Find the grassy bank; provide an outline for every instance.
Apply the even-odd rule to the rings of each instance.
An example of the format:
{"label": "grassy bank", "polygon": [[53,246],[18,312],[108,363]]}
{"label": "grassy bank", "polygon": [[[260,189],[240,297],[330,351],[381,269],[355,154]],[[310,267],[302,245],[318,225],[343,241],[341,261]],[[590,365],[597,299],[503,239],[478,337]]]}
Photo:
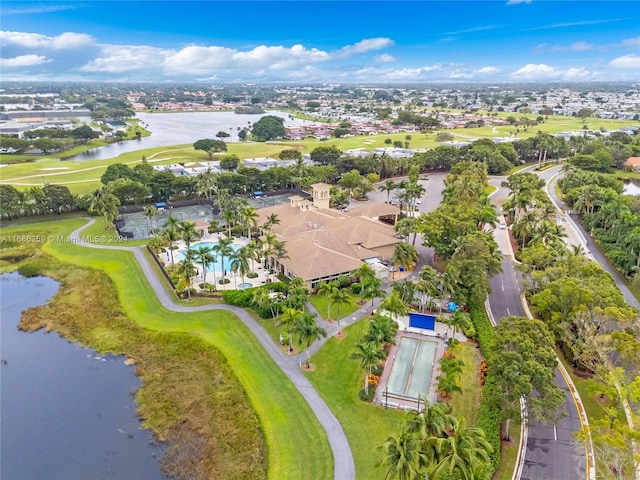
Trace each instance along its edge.
{"label": "grassy bank", "polygon": [[[181,432],[181,415],[197,414],[208,421],[197,423],[198,433],[209,430],[212,444],[206,446],[220,448],[222,462],[228,462],[228,477],[213,474],[214,478],[261,478],[265,476],[274,479],[286,478],[325,479],[333,475],[333,459],[324,432],[305,401],[248,330],[230,313],[223,311],[209,311],[184,314],[170,312],[162,308],[130,252],[88,249],[71,243],[48,242],[43,244],[19,244],[11,247],[16,261],[24,261],[34,248],[53,257],[50,261],[38,256],[35,261],[64,265],[61,270],[75,272],[68,280],[77,280],[76,288],[57,296],[69,313],[80,312],[84,323],[70,330],[67,334],[83,339],[91,347],[125,354],[138,359],[140,367],[144,369],[150,361],[136,357],[145,351],[127,351],[129,343],[141,338],[153,338],[157,345],[157,355],[169,362],[148,373],[160,384],[150,385],[143,376],[144,384],[138,395],[141,410],[145,404],[149,410],[144,416],[149,425],[168,438],[172,431]],[[2,235],[30,234],[48,236],[65,236],[85,222],[79,219],[2,229]],[[107,314],[107,324],[93,325],[92,315],[85,314],[89,305],[98,300],[88,296],[90,292],[99,292],[110,299],[121,314],[113,319]],[[250,441],[245,437],[236,450],[214,442],[230,441],[240,431],[250,427],[263,434]],[[233,458],[256,468],[244,477],[239,475],[232,463]],[[198,368],[182,367],[186,352],[193,348]],[[182,413],[177,399],[174,404],[161,395],[171,395],[175,389],[188,409]],[[249,412],[245,414],[236,410],[231,391],[244,395],[245,403],[239,409]],[[254,444],[266,444],[267,468],[264,463],[264,452],[252,460]],[[114,330],[113,323],[128,322],[132,332]],[[79,276],[88,266],[103,271],[107,276],[93,269],[91,279]],[[94,289],[91,285],[100,275],[109,281]],[[225,423],[224,429],[209,410],[214,407]],[[211,352],[218,363],[214,364],[203,352]],[[179,383],[176,387],[162,384],[173,380]],[[211,397],[213,391],[218,391],[222,398]],[[205,395],[205,401],[197,401],[197,395]],[[0,266],[8,268],[4,260]]]}

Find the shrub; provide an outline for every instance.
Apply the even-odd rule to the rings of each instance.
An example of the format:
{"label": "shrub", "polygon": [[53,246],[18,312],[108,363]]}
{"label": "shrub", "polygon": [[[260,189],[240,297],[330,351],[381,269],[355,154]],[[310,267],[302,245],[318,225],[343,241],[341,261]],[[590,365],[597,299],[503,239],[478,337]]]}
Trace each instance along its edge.
{"label": "shrub", "polygon": [[251,273],[247,274],[247,278],[257,278],[258,276],[258,274],[254,272],[249,272]]}
{"label": "shrub", "polygon": [[363,401],[368,402],[372,402],[374,397],[375,392],[375,388],[369,388],[369,392],[367,394],[363,388],[358,394],[358,398]]}
{"label": "shrub", "polygon": [[230,283],[230,279],[226,278],[222,278],[218,280],[218,283],[222,285],[223,284],[228,284]]}
{"label": "shrub", "polygon": [[362,284],[360,283],[353,283],[351,286],[352,293],[357,295],[361,293],[362,288]]}

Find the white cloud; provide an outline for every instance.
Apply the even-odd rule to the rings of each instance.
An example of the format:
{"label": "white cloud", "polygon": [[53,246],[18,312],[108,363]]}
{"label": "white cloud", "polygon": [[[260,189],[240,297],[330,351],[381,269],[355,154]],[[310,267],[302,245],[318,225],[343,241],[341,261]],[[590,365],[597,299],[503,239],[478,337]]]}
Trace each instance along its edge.
{"label": "white cloud", "polygon": [[5,67],[24,67],[37,65],[49,62],[46,57],[42,55],[29,54],[27,55],[23,55],[12,58],[4,58],[0,59],[0,66]]}
{"label": "white cloud", "polygon": [[235,65],[233,66],[242,66],[252,68],[260,67],[275,70],[279,70],[291,68],[309,63],[314,63],[328,60],[330,57],[327,52],[314,48],[308,49],[303,46],[298,44],[288,48],[281,46],[259,46],[248,52],[238,52],[233,55],[232,59]]}
{"label": "white cloud", "polygon": [[374,57],[374,61],[378,63],[389,63],[397,61],[397,60],[394,56],[385,53]]}
{"label": "white cloud", "polygon": [[559,69],[546,64],[527,64],[518,70],[509,74],[512,78],[518,81],[582,81],[594,79],[594,74],[588,70],[582,67],[572,67],[565,70]]}
{"label": "white cloud", "polygon": [[98,72],[119,73],[128,71],[149,70],[161,67],[168,51],[165,50],[147,46],[106,45],[102,47],[101,56],[80,67],[78,70],[88,72]]}
{"label": "white cloud", "polygon": [[557,77],[557,72],[555,68],[545,64],[528,64],[512,73],[511,76],[519,80],[527,81],[531,80],[555,78]]}
{"label": "white cloud", "polygon": [[496,29],[497,27],[493,25],[488,25],[490,26],[481,26],[455,31],[450,32],[446,32],[445,35],[457,35],[467,33],[471,33],[484,31]]}
{"label": "white cloud", "polygon": [[571,51],[575,52],[592,50],[593,46],[587,42],[581,41],[580,42],[576,42],[567,46],[563,45],[554,45],[550,50],[557,51]]}
{"label": "white cloud", "polygon": [[622,40],[617,46],[623,48],[625,48],[640,49],[640,36],[636,37]]}
{"label": "white cloud", "polygon": [[81,47],[96,43],[91,35],[79,33],[66,32],[54,37],[33,33],[5,31],[0,31],[0,40],[3,46],[11,44],[28,48],[38,48],[67,49]]}
{"label": "white cloud", "polygon": [[497,68],[492,66],[487,66],[479,69],[475,71],[475,73],[483,75],[488,74],[493,74],[497,73],[501,70]]}
{"label": "white cloud", "polygon": [[614,59],[610,61],[608,65],[613,68],[628,69],[635,69],[640,71],[640,56],[635,54],[629,54]]}
{"label": "white cloud", "polygon": [[375,51],[390,47],[394,45],[394,41],[389,38],[379,37],[377,38],[364,39],[354,44],[345,46],[335,53],[339,56],[350,56],[354,54],[364,53],[372,51]]}

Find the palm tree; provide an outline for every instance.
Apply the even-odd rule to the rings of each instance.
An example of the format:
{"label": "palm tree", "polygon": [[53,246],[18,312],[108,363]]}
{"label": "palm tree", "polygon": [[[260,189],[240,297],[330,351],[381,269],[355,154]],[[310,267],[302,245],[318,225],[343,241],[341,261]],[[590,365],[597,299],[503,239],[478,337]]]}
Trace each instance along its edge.
{"label": "palm tree", "polygon": [[365,300],[371,300],[371,305],[372,313],[373,315],[374,303],[375,298],[384,298],[386,292],[381,288],[382,284],[381,280],[375,277],[373,277],[365,281],[362,285],[361,293],[361,297]]}
{"label": "palm tree", "polygon": [[[201,263],[203,272],[203,287],[204,285],[206,288],[207,264],[215,262],[215,256],[211,247],[207,246],[200,245],[195,251],[196,256],[198,261]],[[215,284],[215,270],[214,272],[214,286]]]}
{"label": "palm tree", "polygon": [[216,188],[218,174],[213,172],[209,167],[205,172],[198,174],[196,178],[196,188],[199,193],[203,194],[207,200],[211,201]]}
{"label": "palm tree", "polygon": [[191,292],[192,278],[198,273],[193,263],[195,262],[197,258],[195,252],[191,250],[187,250],[183,259],[179,264],[178,273],[181,277],[181,283],[186,284],[186,288],[188,293],[189,299],[191,299]]}
{"label": "palm tree", "polygon": [[248,244],[245,247],[248,253],[248,257],[251,261],[251,271],[255,273],[255,261],[260,261],[260,255],[262,251],[262,247],[260,239],[255,239],[257,240],[253,240]]}
{"label": "palm tree", "polygon": [[271,213],[273,214],[268,215],[265,222],[262,227],[262,229],[268,232],[270,232],[272,227],[275,225],[279,225],[280,224],[280,220],[277,214],[275,213]]}
{"label": "palm tree", "polygon": [[169,244],[169,249],[171,260],[172,267],[175,265],[173,252],[174,248],[174,243],[178,241],[181,238],[179,232],[175,228],[171,227],[163,229],[163,235]]}
{"label": "palm tree", "polygon": [[232,255],[234,251],[232,247],[233,241],[231,238],[221,238],[218,242],[214,249],[221,259],[222,277],[224,279],[226,275],[226,270],[224,260]]}
{"label": "palm tree", "polygon": [[330,321],[331,319],[331,309],[332,293],[339,288],[338,287],[336,282],[321,282],[318,286],[316,294],[321,295],[326,295],[327,299],[327,305],[328,315],[327,320]]}
{"label": "palm tree", "polygon": [[94,211],[103,216],[105,221],[105,229],[109,228],[117,217],[119,212],[118,207],[120,203],[119,199],[112,193],[108,187],[105,186],[100,189],[95,190],[92,195],[88,209],[90,211]]}
{"label": "palm tree", "polygon": [[376,277],[376,274],[372,267],[367,263],[363,262],[359,268],[353,272],[358,279],[360,283],[364,285],[367,281],[371,279]]}
{"label": "palm tree", "polygon": [[[249,273],[250,270],[249,265],[249,260],[250,254],[245,245],[231,254],[230,259],[231,257],[230,269],[235,273],[240,273],[241,277],[242,283],[245,283],[244,280],[245,275]],[[237,288],[237,281],[234,274],[234,280],[236,284],[236,290]]]}
{"label": "palm tree", "polygon": [[414,433],[402,428],[400,434],[388,436],[379,448],[383,454],[383,458],[378,465],[380,467],[388,467],[387,473],[385,477],[386,480],[394,478],[401,480],[420,480],[424,478],[421,472],[424,466],[428,464],[429,458],[422,450],[420,441]]}
{"label": "palm tree", "polygon": [[173,215],[170,214],[168,217],[166,222],[163,228],[166,229],[173,229],[177,231],[179,228],[180,220],[179,222],[178,218]]}
{"label": "palm tree", "polygon": [[188,251],[192,242],[197,239],[197,232],[195,228],[195,223],[188,221],[183,221],[178,224],[178,230],[180,234],[183,241],[185,242]]}
{"label": "palm tree", "polygon": [[144,209],[144,214],[147,219],[149,223],[148,231],[149,235],[153,229],[153,224],[152,219],[157,216],[158,212],[158,209],[154,206],[153,205]]}
{"label": "palm tree", "polygon": [[380,309],[386,310],[392,314],[395,319],[400,315],[404,315],[408,314],[409,309],[408,308],[401,299],[399,295],[396,291],[392,291],[388,297],[380,304]]}
{"label": "palm tree", "polygon": [[390,344],[394,343],[396,333],[399,325],[388,316],[377,314],[370,322],[368,331],[365,337],[368,341],[374,342],[381,347],[386,343]]}
{"label": "palm tree", "polygon": [[448,473],[448,478],[459,478],[463,480],[477,480],[477,467],[489,461],[489,454],[493,449],[486,439],[484,432],[481,428],[466,428],[465,418],[460,418],[442,438],[432,438],[432,442],[437,453],[438,462],[431,472],[431,478],[438,478]]}
{"label": "palm tree", "polygon": [[252,227],[255,228],[257,227],[257,221],[258,215],[254,207],[248,206],[241,209],[238,213],[247,228],[248,238],[251,239]]}
{"label": "palm tree", "polygon": [[279,322],[285,326],[286,330],[289,335],[289,339],[288,354],[293,350],[293,333],[297,327],[301,317],[302,311],[289,307],[285,307],[280,315]]}
{"label": "palm tree", "polygon": [[355,345],[356,348],[354,353],[349,357],[352,359],[360,360],[360,365],[365,371],[364,389],[366,394],[368,394],[368,388],[369,384],[368,379],[374,366],[378,365],[385,355],[381,348],[373,341],[362,341]]}
{"label": "palm tree", "polygon": [[331,295],[331,299],[333,303],[337,306],[337,318],[339,333],[341,333],[340,316],[340,306],[344,304],[348,304],[352,301],[352,296],[344,289],[337,288],[332,291]]}
{"label": "palm tree", "polygon": [[388,178],[383,184],[378,186],[378,190],[382,192],[386,192],[387,194],[387,199],[386,203],[389,203],[390,199],[390,196],[391,192],[392,192],[398,188],[398,184],[392,180]]}
{"label": "palm tree", "polygon": [[296,328],[298,333],[300,343],[306,344],[307,368],[310,368],[310,357],[309,348],[312,342],[328,335],[327,334],[326,330],[318,326],[315,320],[315,315],[308,312],[302,312]]}
{"label": "palm tree", "polygon": [[394,252],[391,259],[396,267],[402,267],[408,270],[412,268],[419,259],[417,251],[415,247],[409,244],[402,242],[395,244]]}
{"label": "palm tree", "polygon": [[457,421],[455,416],[451,414],[451,406],[444,402],[436,402],[430,405],[426,400],[424,410],[420,412],[416,410],[411,411],[407,419],[404,424],[407,431],[418,435],[423,443],[429,438],[434,436],[439,437],[443,436]]}
{"label": "palm tree", "polygon": [[236,212],[235,212],[231,209],[225,209],[222,213],[221,215],[225,223],[227,230],[227,236],[230,237],[232,236],[232,232],[233,222],[235,221],[236,217]]}

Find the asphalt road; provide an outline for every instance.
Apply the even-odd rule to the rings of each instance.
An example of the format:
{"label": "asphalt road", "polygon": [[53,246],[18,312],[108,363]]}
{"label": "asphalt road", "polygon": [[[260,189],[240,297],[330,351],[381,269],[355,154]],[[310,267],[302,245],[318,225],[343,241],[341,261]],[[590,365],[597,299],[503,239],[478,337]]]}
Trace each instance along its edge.
{"label": "asphalt road", "polygon": [[[564,479],[568,480],[586,478],[586,450],[574,440],[574,433],[582,429],[577,409],[566,382],[558,369],[556,369],[555,384],[566,393],[562,411],[564,416],[554,425],[543,424],[530,417],[528,425],[528,434],[521,480],[553,480]],[[516,262],[512,259],[508,230],[495,229],[494,237],[504,257],[502,264],[502,272],[490,279],[491,293],[488,299],[489,307],[494,320],[499,323],[502,318],[512,315],[519,316],[526,316],[520,297],[523,291],[522,275],[516,268]],[[499,186],[504,177],[492,179],[491,184],[499,187],[492,197],[493,203],[500,203],[506,199],[509,190]]]}

